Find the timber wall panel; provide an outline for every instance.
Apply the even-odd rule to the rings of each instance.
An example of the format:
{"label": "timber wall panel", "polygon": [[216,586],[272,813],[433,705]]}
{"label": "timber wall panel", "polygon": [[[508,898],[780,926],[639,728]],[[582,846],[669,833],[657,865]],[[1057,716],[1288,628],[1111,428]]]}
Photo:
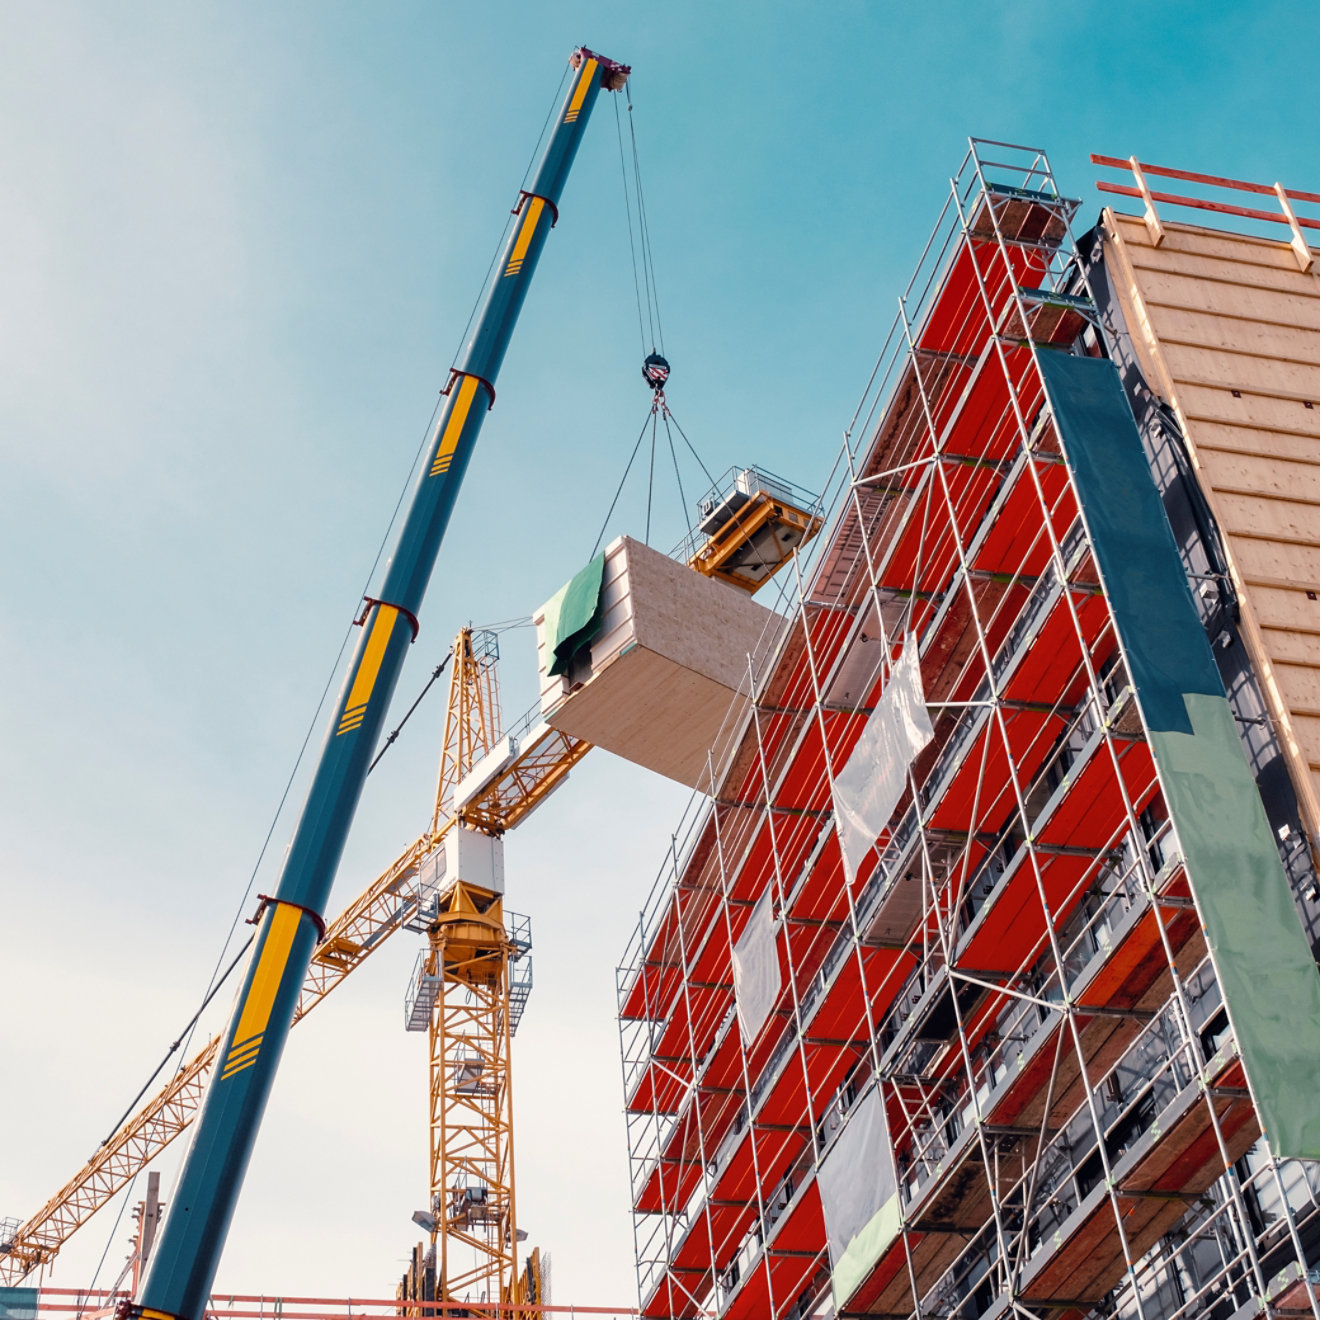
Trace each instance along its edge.
{"label": "timber wall panel", "polygon": [[1243,630],[1314,841],[1320,844],[1320,603],[1306,594],[1320,595],[1320,261],[1302,273],[1290,244],[1165,221],[1165,240],[1156,248],[1143,221],[1106,210],[1103,224],[1108,265],[1138,355],[1151,383],[1178,412],[1202,486],[1219,524],[1242,607]]}

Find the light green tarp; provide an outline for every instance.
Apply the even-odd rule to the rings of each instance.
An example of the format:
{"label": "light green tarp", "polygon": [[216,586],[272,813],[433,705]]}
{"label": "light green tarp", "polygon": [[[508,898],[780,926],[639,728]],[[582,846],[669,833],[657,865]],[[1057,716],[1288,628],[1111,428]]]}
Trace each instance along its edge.
{"label": "light green tarp", "polygon": [[36,1320],[39,1297],[39,1290],[34,1287],[0,1287],[0,1320]]}
{"label": "light green tarp", "polygon": [[547,647],[553,656],[546,672],[552,676],[565,673],[579,650],[589,645],[600,633],[603,622],[601,603],[604,557],[603,552],[576,574],[546,605],[544,611],[544,632]]}
{"label": "light green tarp", "polygon": [[1106,595],[1110,604],[1226,1003],[1270,1148],[1280,1157],[1320,1158],[1320,981],[1195,603],[1115,367],[1109,361],[1041,351],[1042,374],[1081,502]]}
{"label": "light green tarp", "polygon": [[832,1267],[833,1302],[836,1313],[844,1308],[867,1278],[877,1261],[898,1235],[902,1224],[896,1177],[882,1099],[878,1086],[872,1085],[848,1112],[845,1126],[821,1162],[817,1178]]}

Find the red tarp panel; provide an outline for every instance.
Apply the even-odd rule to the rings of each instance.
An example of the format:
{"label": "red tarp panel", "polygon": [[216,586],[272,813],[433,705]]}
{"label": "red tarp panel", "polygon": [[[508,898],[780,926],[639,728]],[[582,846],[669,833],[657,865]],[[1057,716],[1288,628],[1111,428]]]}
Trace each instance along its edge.
{"label": "red tarp panel", "polygon": [[1061,463],[1029,460],[1016,475],[984,540],[977,549],[972,567],[980,571],[1004,574],[1023,574],[1034,578],[1044,572],[1050,560],[1051,544],[1045,529],[1046,511],[1056,539],[1061,542],[1077,516],[1077,504],[1066,469]]}
{"label": "red tarp panel", "polygon": [[818,1117],[859,1057],[859,1051],[853,1047],[804,1043],[785,1063],[782,1073],[762,1103],[757,1114],[757,1122],[781,1126],[806,1125],[809,1121],[807,1080],[804,1074],[804,1057],[806,1073],[810,1075],[812,1099],[811,1108]]}
{"label": "red tarp panel", "polygon": [[971,940],[957,957],[957,966],[968,971],[1012,973],[1033,963],[1046,937],[1045,918],[1039,895],[1042,886],[1056,926],[1065,920],[1087,885],[1079,883],[1087,876],[1094,878],[1096,858],[1038,853],[1037,859],[1041,874],[1039,886],[1030,859],[1024,856],[980,918]]}
{"label": "red tarp panel", "polygon": [[1022,785],[1029,783],[1045,759],[1066,722],[1057,715],[1031,710],[1013,710],[1004,714],[1009,745],[1006,749],[997,718],[992,715],[978,738],[971,745],[957,771],[928,818],[928,827],[965,833],[997,832],[1016,803],[1009,774],[1009,752]]}
{"label": "red tarp panel", "polygon": [[[1006,347],[1004,357],[1008,370],[1008,377],[997,353],[992,350],[983,358],[959,411],[946,426],[941,437],[943,451],[985,461],[1000,462],[1015,457],[1020,447],[1019,411],[1025,424],[1029,426],[1044,396],[1029,350],[1024,347]],[[1016,395],[1018,411],[1012,405]]]}
{"label": "red tarp panel", "polygon": [[[855,954],[850,954],[840,968],[836,978],[808,1025],[808,1033],[817,1038],[850,1040],[864,1038],[865,1006],[863,1000],[862,973]],[[863,949],[866,990],[870,993],[872,1022],[878,1023],[889,1010],[917,961],[916,954],[889,949]]]}
{"label": "red tarp panel", "polygon": [[702,1170],[700,1163],[673,1163],[662,1160],[656,1164],[636,1198],[633,1208],[640,1213],[676,1213],[684,1207],[700,1182]]}
{"label": "red tarp panel", "polygon": [[665,1018],[681,984],[681,969],[677,967],[643,964],[639,969],[631,988],[620,1011],[620,1017],[626,1020],[659,1020]]}
{"label": "red tarp panel", "polygon": [[[1085,680],[1082,649],[1067,602],[1062,593],[1041,626],[1036,638],[1008,680],[1003,691],[1004,698],[1013,701],[1073,705],[1080,697]],[[1094,654],[1110,625],[1110,615],[1104,597],[1088,594],[1074,594],[1073,603],[1088,648]]]}
{"label": "red tarp panel", "polygon": [[[1039,838],[1042,844],[1097,849],[1110,847],[1123,830],[1125,819],[1124,795],[1108,749],[1101,741],[1081,768],[1075,765],[1068,772],[1073,785],[1040,831]],[[1157,790],[1154,767],[1148,746],[1145,742],[1116,741],[1115,745],[1123,785],[1136,813],[1143,811]]]}
{"label": "red tarp panel", "polygon": [[1038,287],[1048,258],[1040,251],[1011,244],[1006,245],[1009,263],[1007,269],[997,243],[970,238],[961,243],[934,303],[918,335],[917,344],[920,349],[966,356],[976,353],[990,328],[977,278],[978,272],[985,285],[993,315],[997,317],[1007,303],[1015,285],[1031,288]]}

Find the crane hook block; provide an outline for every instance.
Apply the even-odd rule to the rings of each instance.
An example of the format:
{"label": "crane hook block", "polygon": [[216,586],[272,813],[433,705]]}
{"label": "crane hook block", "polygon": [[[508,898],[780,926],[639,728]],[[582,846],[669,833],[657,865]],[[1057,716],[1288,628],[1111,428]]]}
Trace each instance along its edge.
{"label": "crane hook block", "polygon": [[642,367],[643,377],[652,390],[659,391],[663,389],[670,374],[670,366],[666,359],[658,353],[653,352],[645,358]]}

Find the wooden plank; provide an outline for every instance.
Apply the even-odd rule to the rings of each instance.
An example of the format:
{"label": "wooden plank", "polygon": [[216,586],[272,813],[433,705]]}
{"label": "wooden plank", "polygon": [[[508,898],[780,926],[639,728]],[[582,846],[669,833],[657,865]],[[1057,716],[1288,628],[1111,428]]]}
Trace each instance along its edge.
{"label": "wooden plank", "polygon": [[1233,538],[1234,551],[1246,579],[1257,577],[1293,582],[1306,589],[1320,591],[1320,548],[1265,540],[1255,540],[1240,536]]}
{"label": "wooden plank", "polygon": [[1320,718],[1303,715],[1299,715],[1294,722],[1299,741],[1306,753],[1308,764],[1312,769],[1320,771]]}
{"label": "wooden plank", "polygon": [[1298,628],[1274,628],[1264,627],[1263,632],[1267,647],[1276,664],[1286,663],[1312,664],[1320,647],[1320,632],[1303,630]]}
{"label": "wooden plank", "polygon": [[1221,527],[1233,536],[1245,539],[1277,542],[1312,548],[1320,548],[1320,510],[1315,503],[1288,499],[1282,496],[1265,496],[1254,494],[1242,494],[1219,487],[1217,491],[1222,517]]}
{"label": "wooden plank", "polygon": [[1125,242],[1134,249],[1145,248],[1149,254],[1158,254],[1162,264],[1187,256],[1209,259],[1233,265],[1249,265],[1265,270],[1278,270],[1304,279],[1289,242],[1204,228],[1179,222],[1165,222],[1165,238],[1157,249],[1151,242],[1144,220],[1111,212]]}
{"label": "wooden plank", "polygon": [[1320,502],[1320,446],[1317,450],[1315,461],[1288,459],[1260,454],[1247,455],[1208,449],[1203,443],[1199,447],[1201,468],[1215,489],[1244,497],[1249,493],[1260,497],[1313,503]]}
{"label": "wooden plank", "polygon": [[1320,670],[1311,663],[1276,663],[1275,669],[1281,691],[1294,715],[1320,717]]}
{"label": "wooden plank", "polygon": [[1291,272],[1242,263],[1233,263],[1193,254],[1157,253],[1151,248],[1144,253],[1136,251],[1130,264],[1136,276],[1141,280],[1156,272],[1185,281],[1183,288],[1197,287],[1203,292],[1218,287],[1237,289],[1260,288],[1302,297],[1313,296],[1320,297],[1320,291],[1313,273],[1304,275],[1294,267]]}
{"label": "wooden plank", "polygon": [[[1220,314],[1269,325],[1320,329],[1320,290],[1303,289],[1278,290],[1233,282],[1211,287],[1221,287],[1230,309]],[[1141,279],[1147,305],[1153,314],[1163,311],[1201,313],[1211,311],[1204,297],[1205,281],[1153,268],[1143,272]]]}
{"label": "wooden plank", "polygon": [[1251,355],[1314,363],[1320,362],[1320,299],[1306,301],[1316,322],[1315,326],[1277,321],[1242,315],[1241,299],[1233,298],[1205,299],[1202,307],[1194,309],[1171,307],[1147,300],[1151,322],[1163,340],[1195,345],[1232,355]]}
{"label": "wooden plank", "polygon": [[1320,464],[1320,404],[1309,408],[1289,402],[1286,409],[1274,418],[1251,421],[1219,420],[1191,411],[1187,413],[1188,421],[1196,427],[1198,452],[1214,451],[1264,457],[1274,461]]}
{"label": "wooden plank", "polygon": [[1313,431],[1316,415],[1320,413],[1320,400],[1288,400],[1249,395],[1234,398],[1229,387],[1221,383],[1184,381],[1179,384],[1177,392],[1180,403],[1180,414],[1191,430],[1199,434],[1204,423],[1214,425],[1219,433],[1230,430],[1239,444],[1247,443],[1244,431],[1253,430],[1260,432],[1259,448],[1261,452],[1272,452],[1269,437],[1279,435],[1282,450],[1289,453],[1299,452],[1291,442],[1296,438],[1307,439],[1320,433],[1320,427]]}
{"label": "wooden plank", "polygon": [[1222,381],[1228,389],[1248,390],[1285,399],[1320,399],[1320,364],[1257,357],[1244,354],[1228,354],[1162,338],[1161,343],[1168,367],[1175,380],[1203,381],[1210,380]]}

